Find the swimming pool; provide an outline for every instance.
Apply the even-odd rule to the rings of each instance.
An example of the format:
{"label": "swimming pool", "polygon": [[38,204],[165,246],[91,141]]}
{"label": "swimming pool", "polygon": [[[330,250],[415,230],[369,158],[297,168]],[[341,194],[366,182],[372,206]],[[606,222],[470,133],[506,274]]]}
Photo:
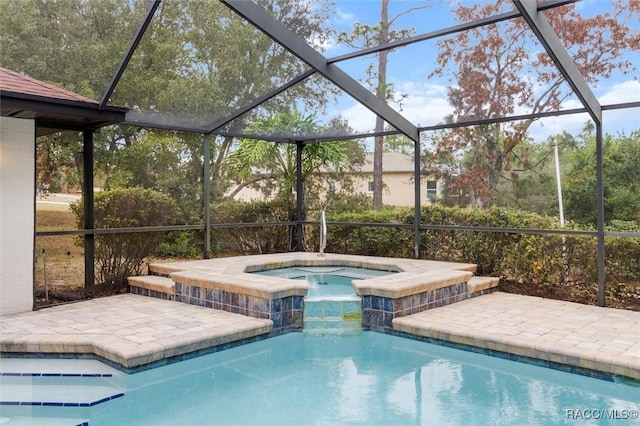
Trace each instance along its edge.
{"label": "swimming pool", "polygon": [[272,276],[290,279],[306,280],[309,286],[307,297],[325,297],[355,295],[351,282],[354,279],[365,279],[383,276],[395,273],[394,271],[380,270],[375,269],[341,266],[295,266],[289,267],[265,270],[253,272],[261,275]]}
{"label": "swimming pool", "polygon": [[[43,415],[57,418],[54,424],[125,425],[164,425],[187,424],[260,425],[311,424],[320,425],[351,424],[384,425],[423,424],[477,425],[496,424],[578,424],[575,419],[600,417],[595,424],[633,424],[640,409],[640,387],[622,383],[614,383],[390,335],[367,331],[354,335],[316,335],[304,333],[291,333],[131,375],[113,370],[100,381],[124,395],[90,407],[40,407],[0,406],[0,420],[11,419],[6,423],[47,425]],[[605,418],[627,416],[627,423]]]}

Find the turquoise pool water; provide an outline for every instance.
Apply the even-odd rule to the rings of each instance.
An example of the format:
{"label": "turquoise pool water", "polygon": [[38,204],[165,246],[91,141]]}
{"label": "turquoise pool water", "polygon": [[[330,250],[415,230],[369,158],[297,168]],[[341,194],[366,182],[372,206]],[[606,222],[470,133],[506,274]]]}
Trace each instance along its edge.
{"label": "turquoise pool water", "polygon": [[263,275],[280,277],[284,278],[306,280],[309,286],[307,297],[327,297],[351,295],[355,294],[351,284],[352,279],[364,279],[387,275],[395,272],[363,268],[334,266],[304,267],[300,267],[288,267],[255,272],[254,273]]}
{"label": "turquoise pool water", "polygon": [[[526,425],[585,424],[585,417],[591,417],[587,424],[637,424],[635,417],[640,409],[640,387],[622,383],[614,383],[375,332],[363,332],[353,335],[322,335],[292,333],[131,375],[127,375],[114,370],[86,385],[109,389],[106,393],[120,392],[124,395],[90,407],[34,407],[0,406],[0,422],[15,424],[162,425],[478,425]],[[52,399],[58,394],[55,386],[50,384]],[[42,416],[56,418],[49,423]],[[616,416],[624,421],[604,418]]]}

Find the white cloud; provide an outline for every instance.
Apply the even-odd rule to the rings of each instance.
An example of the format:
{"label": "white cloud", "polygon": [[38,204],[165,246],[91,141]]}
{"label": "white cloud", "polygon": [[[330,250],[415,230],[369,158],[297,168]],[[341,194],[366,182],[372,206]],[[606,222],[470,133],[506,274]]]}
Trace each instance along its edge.
{"label": "white cloud", "polygon": [[[403,101],[401,114],[417,126],[429,126],[443,122],[444,117],[452,113],[452,107],[448,104],[446,94],[447,87],[441,84],[423,83],[404,81],[393,83],[397,91],[409,95]],[[586,123],[590,118],[587,113],[543,118],[539,120],[532,125],[529,132],[534,141],[539,142],[546,141],[548,137],[565,131],[573,135],[581,133]],[[634,130],[640,129],[640,108],[633,109],[604,111],[603,115],[604,133],[615,134],[620,131],[628,134]],[[640,101],[640,81],[629,80],[615,84],[605,89],[598,99],[602,105]],[[375,115],[360,104],[355,104],[343,110],[341,114],[357,132],[370,132],[375,126]],[[563,110],[583,108],[578,99],[573,98],[564,102],[562,106]],[[529,110],[519,109],[514,114],[527,114]],[[397,110],[399,106],[393,106]]]}
{"label": "white cloud", "polygon": [[346,24],[350,26],[356,21],[357,21],[357,17],[354,13],[346,12],[339,7],[336,7],[335,13],[333,15],[333,21],[337,24]]}
{"label": "white cloud", "polygon": [[608,88],[606,92],[597,99],[604,105],[628,102],[640,102],[640,81],[633,80],[629,80],[614,84]]}
{"label": "white cloud", "polygon": [[[565,131],[576,136],[582,131],[587,121],[591,120],[589,114],[579,114],[545,118],[532,125],[530,132],[535,141],[544,141],[550,136]],[[634,130],[640,129],[640,110],[636,108],[603,111],[603,132],[615,135],[621,131],[627,134]],[[621,103],[640,101],[640,81],[629,80],[614,84],[604,89],[598,99],[601,105],[609,105]],[[576,99],[572,99],[563,103],[562,109],[582,108],[582,104]]]}
{"label": "white cloud", "polygon": [[440,84],[408,82],[400,82],[393,85],[399,93],[408,95],[402,102],[401,109],[401,113],[409,120],[417,126],[423,126],[434,125],[443,122],[445,117],[453,112],[453,108],[449,104],[447,100],[447,87]]}
{"label": "white cloud", "polygon": [[321,52],[326,52],[337,47],[337,42],[334,37],[328,36],[322,36],[316,35],[306,40],[308,44],[317,50]]}
{"label": "white cloud", "polygon": [[[408,95],[402,102],[400,113],[416,126],[424,126],[437,124],[442,122],[445,116],[452,112],[452,108],[448,103],[446,97],[446,86],[437,84],[423,83],[405,81],[394,83],[394,86],[399,93]],[[374,128],[375,122],[375,115],[366,108],[358,103],[342,111],[341,115],[349,121],[350,126],[358,132],[369,132]],[[399,106],[393,105],[393,109],[400,110]]]}

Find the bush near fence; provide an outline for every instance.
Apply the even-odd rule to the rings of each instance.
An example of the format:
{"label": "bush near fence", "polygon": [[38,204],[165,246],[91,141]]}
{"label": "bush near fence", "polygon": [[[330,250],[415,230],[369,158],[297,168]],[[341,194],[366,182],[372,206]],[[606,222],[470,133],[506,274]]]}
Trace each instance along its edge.
{"label": "bush near fence", "polygon": [[[96,193],[94,197],[94,223],[96,229],[113,228],[143,227],[179,224],[185,220],[176,203],[172,198],[153,190],[136,187],[112,190]],[[156,248],[167,240],[167,232],[146,232],[145,233],[99,234],[95,236],[95,252],[97,293],[118,293],[126,290],[128,276],[141,275],[146,261]],[[84,228],[83,199],[69,206],[76,217],[79,229]],[[81,236],[78,240],[79,245],[84,244]]]}
{"label": "bush near fence", "polygon": [[[422,230],[421,235],[421,257],[427,259],[476,263],[479,274],[497,276],[527,284],[546,287],[571,284],[576,282],[597,283],[597,239],[590,236],[565,236],[550,234],[544,235],[456,230]],[[398,257],[412,257],[413,229],[405,229],[330,225],[328,235],[327,252],[333,252]],[[558,227],[551,218],[529,213],[497,208],[481,210],[439,206],[422,207],[421,218],[423,225],[439,225],[543,229],[554,229]],[[640,238],[607,237],[605,242],[607,282],[611,292],[623,293],[639,286],[640,276]],[[326,218],[330,222],[346,222],[400,224],[412,224],[414,210],[397,208],[376,212],[354,213],[333,213]]]}

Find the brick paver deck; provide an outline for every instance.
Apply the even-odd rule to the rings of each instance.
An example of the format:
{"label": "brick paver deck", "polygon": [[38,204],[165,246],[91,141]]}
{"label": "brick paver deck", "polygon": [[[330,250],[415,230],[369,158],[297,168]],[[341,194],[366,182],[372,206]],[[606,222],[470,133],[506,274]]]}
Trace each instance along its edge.
{"label": "brick paver deck", "polygon": [[393,320],[393,326],[395,330],[415,335],[432,338],[573,366],[640,379],[640,312],[590,306],[568,302],[498,292]]}
{"label": "brick paver deck", "polygon": [[259,319],[212,309],[130,294],[111,296],[14,315],[0,317],[0,353],[59,353],[94,354],[128,369],[139,367],[157,361],[202,350],[269,333],[273,324],[271,320]]}

